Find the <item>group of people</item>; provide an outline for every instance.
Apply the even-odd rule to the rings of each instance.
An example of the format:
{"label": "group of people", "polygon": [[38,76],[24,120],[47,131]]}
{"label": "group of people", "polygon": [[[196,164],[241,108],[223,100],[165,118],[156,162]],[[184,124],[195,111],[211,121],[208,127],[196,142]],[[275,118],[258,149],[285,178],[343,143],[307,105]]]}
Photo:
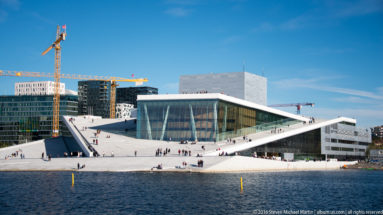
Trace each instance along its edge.
{"label": "group of people", "polygon": [[[169,152],[170,154],[170,148],[166,148],[165,150],[162,150],[162,148],[157,148],[156,151],[155,155],[156,157],[161,156],[166,156]],[[135,150],[135,157],[137,153],[136,152]]]}
{"label": "group of people", "polygon": [[85,168],[85,164],[81,165],[80,164],[79,162],[77,165],[77,169],[79,169],[77,170]]}
{"label": "group of people", "polygon": [[281,133],[285,131],[281,128],[273,128],[275,129],[271,130],[271,133]]}
{"label": "group of people", "polygon": [[227,151],[226,153],[223,151],[219,153],[219,156],[228,156],[228,155]]}
{"label": "group of people", "polygon": [[[309,124],[311,124],[315,123],[315,118],[314,117],[310,117]],[[306,121],[304,121],[303,124],[306,124]]]}
{"label": "group of people", "polygon": [[[41,155],[42,160],[45,160],[45,154],[46,153],[42,152],[42,157]],[[51,154],[47,155],[47,160],[50,161],[51,161],[51,155],[49,155]]]}
{"label": "group of people", "polygon": [[183,91],[182,94],[206,94],[209,92],[206,90],[200,90],[202,91],[193,92],[189,92]]}
{"label": "group of people", "polygon": [[23,154],[21,149],[17,150],[16,152],[12,153],[10,154],[12,155],[7,155],[5,156],[5,160],[8,160],[9,159],[18,157],[20,153],[20,158],[23,159],[25,158],[25,155]]}
{"label": "group of people", "polygon": [[181,152],[183,156],[191,156],[191,150],[188,151],[188,150],[181,149],[183,150],[179,149],[178,151],[179,157],[181,154]]}

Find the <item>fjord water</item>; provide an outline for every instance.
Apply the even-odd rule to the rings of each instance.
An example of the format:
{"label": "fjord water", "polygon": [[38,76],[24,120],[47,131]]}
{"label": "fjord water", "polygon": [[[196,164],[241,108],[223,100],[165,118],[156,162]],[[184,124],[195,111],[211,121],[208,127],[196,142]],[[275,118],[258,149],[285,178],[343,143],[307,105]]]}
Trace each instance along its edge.
{"label": "fjord water", "polygon": [[[72,188],[72,172],[0,172],[0,214],[250,214],[262,210],[383,210],[383,171],[351,170],[334,171],[280,172],[211,174],[179,173],[121,173],[99,172],[75,172],[75,184]],[[244,192],[240,193],[240,177],[243,177]]]}

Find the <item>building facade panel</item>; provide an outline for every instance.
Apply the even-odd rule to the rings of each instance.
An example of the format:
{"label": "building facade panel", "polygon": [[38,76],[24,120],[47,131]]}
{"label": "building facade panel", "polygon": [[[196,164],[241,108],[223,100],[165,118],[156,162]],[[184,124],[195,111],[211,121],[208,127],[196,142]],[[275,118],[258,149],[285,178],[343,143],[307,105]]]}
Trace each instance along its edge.
{"label": "building facade panel", "polygon": [[[53,96],[0,96],[0,143],[8,145],[23,143],[52,137],[52,134]],[[71,95],[64,95],[60,97],[60,116],[65,115],[77,115],[78,97]],[[60,119],[60,135],[69,136],[71,135]]]}
{"label": "building facade panel", "polygon": [[137,109],[137,96],[140,95],[154,95],[158,94],[158,88],[150,87],[129,87],[125,88],[117,88],[116,91],[116,99],[117,103],[122,103],[133,104],[135,109],[136,107]]}
{"label": "building facade panel", "polygon": [[298,123],[299,121],[275,114],[252,108],[247,107],[217,99],[209,100],[182,100],[176,101],[172,100],[168,101],[138,101],[137,132],[137,138],[161,140],[174,140],[179,141],[183,140],[202,141],[217,141],[249,134],[282,126],[286,126],[288,123],[293,124]]}
{"label": "building facade panel", "polygon": [[367,147],[371,142],[371,133],[369,129],[358,128],[351,124],[341,123],[337,123],[321,128],[321,140],[322,144],[321,149],[322,154],[328,155],[328,157],[339,156],[349,157],[354,156],[366,156]]}
{"label": "building facade panel", "polygon": [[110,118],[110,103],[111,89],[111,85],[110,81],[78,81],[78,115],[89,115],[100,116],[104,118]]}
{"label": "building facade panel", "polygon": [[[21,82],[15,83],[15,94],[16,96],[23,95],[52,95],[54,94],[54,90],[55,82],[51,81],[43,81],[41,82]],[[65,94],[65,83],[60,83],[59,90],[60,94],[63,95]]]}
{"label": "building facade panel", "polygon": [[245,77],[244,82],[244,92],[245,96],[244,100],[250,101],[254,102],[258,104],[267,105],[267,80],[265,77],[259,76],[249,73],[244,73]]}
{"label": "building facade panel", "polygon": [[246,72],[233,72],[231,73],[208,74],[194,75],[186,75],[180,76],[179,89],[179,94],[206,93],[221,93],[230,96],[245,100],[259,104],[263,105],[267,105],[267,78]]}

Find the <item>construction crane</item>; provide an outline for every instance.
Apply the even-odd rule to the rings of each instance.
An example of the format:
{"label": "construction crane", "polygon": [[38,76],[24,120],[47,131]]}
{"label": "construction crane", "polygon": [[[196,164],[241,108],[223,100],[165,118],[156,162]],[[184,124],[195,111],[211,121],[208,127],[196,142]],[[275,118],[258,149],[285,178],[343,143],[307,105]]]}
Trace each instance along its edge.
{"label": "construction crane", "polygon": [[52,128],[53,126],[52,132],[52,136],[55,137],[59,135],[59,116],[60,94],[59,92],[60,88],[60,81],[61,59],[61,41],[64,41],[66,37],[66,25],[63,26],[63,32],[60,32],[60,27],[58,24],[57,28],[56,37],[56,41],[53,42],[52,45],[47,48],[42,54],[43,55],[47,54],[53,47],[55,50],[55,70],[54,77],[55,81],[54,88],[53,109],[53,119]]}
{"label": "construction crane", "polygon": [[[128,79],[118,77],[104,76],[81,75],[75,74],[62,74],[60,73],[57,77],[56,74],[48,73],[33,72],[15,71],[8,71],[0,70],[0,76],[5,76],[26,77],[37,77],[58,78],[58,80],[63,79],[70,79],[87,80],[110,81],[111,83],[111,87],[110,110],[110,118],[115,118],[115,103],[116,88],[118,85],[117,81],[118,82],[135,82],[136,84],[149,81],[148,80],[148,78]],[[53,124],[52,126],[53,130],[58,129],[58,124],[55,128]],[[59,112],[58,110],[57,115]]]}
{"label": "construction crane", "polygon": [[297,110],[297,114],[300,114],[300,109],[301,111],[302,106],[309,106],[314,107],[315,103],[311,103],[305,102],[307,103],[299,103],[285,104],[281,104],[269,105],[269,107],[287,107],[296,106]]}

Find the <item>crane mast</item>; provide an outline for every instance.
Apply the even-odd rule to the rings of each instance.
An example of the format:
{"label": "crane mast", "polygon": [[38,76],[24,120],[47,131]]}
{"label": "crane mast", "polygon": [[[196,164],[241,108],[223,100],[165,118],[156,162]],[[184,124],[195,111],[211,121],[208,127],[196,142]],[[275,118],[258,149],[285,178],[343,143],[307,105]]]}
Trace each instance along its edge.
{"label": "crane mast", "polygon": [[57,28],[56,37],[56,41],[52,43],[52,45],[47,48],[42,54],[43,55],[47,54],[53,47],[55,50],[55,70],[54,77],[55,81],[54,88],[53,109],[52,128],[52,136],[56,138],[59,134],[59,121],[60,99],[60,80],[61,74],[60,76],[61,68],[61,41],[65,40],[66,34],[66,25],[62,26],[65,31],[61,32],[60,31],[60,27],[58,24]]}
{"label": "crane mast", "polygon": [[[53,109],[53,115],[52,132],[52,136],[55,137],[59,135],[59,121],[60,101],[60,82],[61,62],[61,50],[60,43],[57,44],[59,45],[55,45],[55,74],[54,72],[55,79],[54,92]],[[60,35],[60,26],[57,26],[56,42],[59,39]]]}

